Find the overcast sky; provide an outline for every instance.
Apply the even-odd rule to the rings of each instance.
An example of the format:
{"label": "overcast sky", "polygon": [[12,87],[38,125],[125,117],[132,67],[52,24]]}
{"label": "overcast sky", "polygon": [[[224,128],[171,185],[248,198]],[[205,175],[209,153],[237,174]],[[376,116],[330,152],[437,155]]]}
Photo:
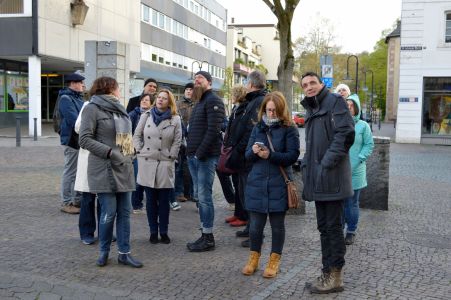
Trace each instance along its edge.
{"label": "overcast sky", "polygon": [[[355,53],[359,53],[363,51],[372,51],[374,46],[381,36],[381,32],[385,29],[390,28],[396,20],[401,14],[401,0],[301,0],[296,9],[292,25],[292,38],[294,42],[299,36],[306,35],[309,31],[317,13],[330,20],[334,26],[334,31],[336,35],[335,43],[342,48],[342,52]],[[228,24],[231,24],[231,17],[235,17],[235,23],[240,24],[259,24],[276,23],[276,18],[262,0],[216,0],[228,10]]]}

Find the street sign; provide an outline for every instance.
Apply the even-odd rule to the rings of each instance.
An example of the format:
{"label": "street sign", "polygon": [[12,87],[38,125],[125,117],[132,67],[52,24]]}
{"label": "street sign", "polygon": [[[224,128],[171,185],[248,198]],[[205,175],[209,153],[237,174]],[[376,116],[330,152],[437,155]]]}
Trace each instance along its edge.
{"label": "street sign", "polygon": [[322,77],[321,79],[323,83],[324,83],[327,88],[332,88],[333,86],[333,78]]}

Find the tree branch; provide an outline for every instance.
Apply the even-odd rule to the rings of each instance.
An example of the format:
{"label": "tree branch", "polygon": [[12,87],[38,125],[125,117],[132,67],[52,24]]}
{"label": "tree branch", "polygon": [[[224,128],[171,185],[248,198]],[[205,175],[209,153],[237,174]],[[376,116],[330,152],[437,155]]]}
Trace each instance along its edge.
{"label": "tree branch", "polygon": [[272,1],[266,0],[262,0],[270,9],[274,14],[275,15],[277,16],[276,9],[275,11],[275,6],[270,2]]}

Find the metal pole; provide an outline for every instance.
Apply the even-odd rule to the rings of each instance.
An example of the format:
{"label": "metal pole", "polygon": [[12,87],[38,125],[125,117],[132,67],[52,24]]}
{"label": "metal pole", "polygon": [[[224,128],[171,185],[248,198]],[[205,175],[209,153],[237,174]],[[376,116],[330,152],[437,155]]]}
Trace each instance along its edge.
{"label": "metal pole", "polygon": [[372,70],[367,70],[367,72],[371,72],[372,79],[371,80],[371,90],[370,107],[370,115],[371,121],[370,125],[371,131],[373,130],[372,126],[373,122],[373,102],[374,84],[374,74]]}
{"label": "metal pole", "polygon": [[36,141],[37,141],[37,118],[33,118],[34,122],[34,136],[33,140]]}
{"label": "metal pole", "polygon": [[16,147],[21,147],[21,117],[16,117]]}
{"label": "metal pole", "polygon": [[359,57],[355,56],[356,60],[356,82],[355,89],[355,93],[358,94],[358,69],[359,63],[358,58]]}

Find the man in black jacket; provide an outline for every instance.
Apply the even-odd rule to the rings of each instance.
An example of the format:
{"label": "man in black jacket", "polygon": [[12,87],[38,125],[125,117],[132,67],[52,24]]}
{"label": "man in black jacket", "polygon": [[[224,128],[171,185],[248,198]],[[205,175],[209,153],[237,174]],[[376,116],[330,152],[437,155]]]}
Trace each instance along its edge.
{"label": "man in black jacket", "polygon": [[212,90],[212,77],[207,71],[200,71],[195,74],[194,83],[193,100],[198,101],[192,110],[188,128],[186,155],[187,155],[190,172],[193,180],[194,198],[199,199],[199,212],[202,231],[202,236],[194,242],[186,244],[190,252],[199,252],[213,250],[215,246],[213,232],[214,210],[212,190],[217,162],[219,157],[222,140],[221,128],[225,117],[225,110],[223,102]]}
{"label": "man in black jacket", "polygon": [[301,84],[306,97],[300,102],[306,110],[305,131],[306,151],[301,164],[302,174],[304,185],[303,198],[308,201],[315,201],[318,229],[320,233],[322,257],[322,275],[314,282],[308,285],[311,293],[319,293],[323,294],[343,291],[343,267],[345,263],[344,256],[346,251],[343,233],[343,227],[344,199],[353,195],[350,159],[348,152],[354,141],[354,123],[347,106],[346,102],[340,95],[330,93],[316,73],[308,72],[302,76]]}
{"label": "man in black jacket", "polygon": [[151,104],[153,104],[154,99],[155,101],[155,96],[157,91],[158,85],[155,79],[151,78],[145,79],[143,91],[141,95],[130,98],[126,109],[127,113],[129,113],[137,107],[141,106],[140,105],[141,96],[145,94],[149,94],[152,95]]}
{"label": "man in black jacket", "polygon": [[[244,191],[247,181],[247,177],[251,169],[252,165],[245,160],[245,153],[249,138],[254,126],[258,121],[258,111],[266,94],[266,77],[261,71],[253,71],[248,76],[246,86],[247,94],[244,102],[240,104],[235,113],[236,118],[231,118],[231,122],[228,139],[228,144],[232,146],[232,152],[226,164],[227,168],[238,170],[239,180],[239,203],[235,203],[235,215],[239,216],[240,220],[248,221],[248,215],[245,209],[245,204]],[[249,222],[243,231],[239,231],[235,234],[239,237],[249,237]],[[249,247],[249,240],[242,241],[242,247]]]}

